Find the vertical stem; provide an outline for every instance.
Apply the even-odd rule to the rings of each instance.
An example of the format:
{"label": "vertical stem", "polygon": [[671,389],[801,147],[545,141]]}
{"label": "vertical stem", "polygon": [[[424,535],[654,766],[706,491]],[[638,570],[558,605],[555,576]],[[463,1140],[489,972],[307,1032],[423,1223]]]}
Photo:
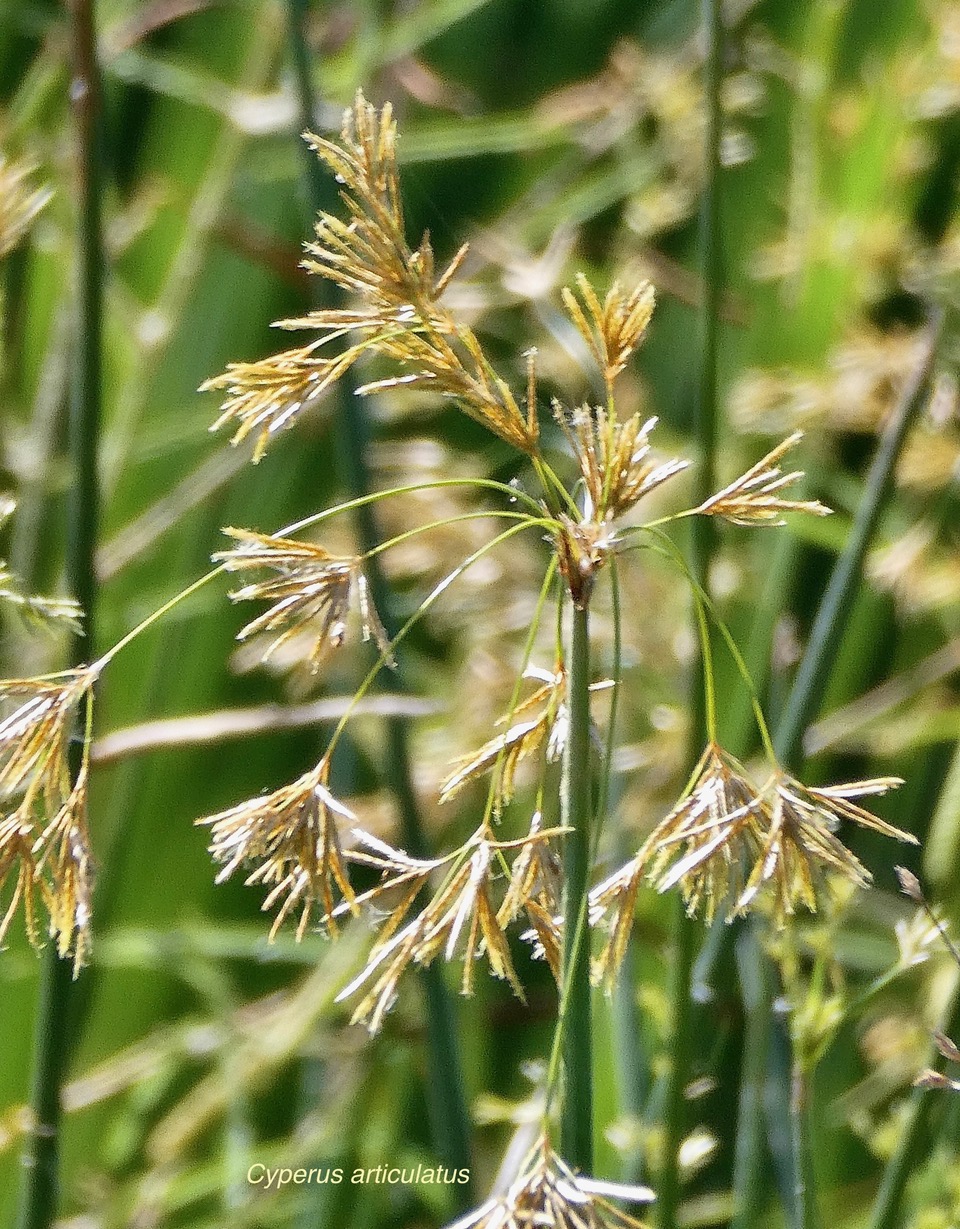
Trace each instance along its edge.
{"label": "vertical stem", "polygon": [[[942,324],[939,314],[929,321],[927,347],[890,418],[867,477],[864,494],[856,513],[851,533],[838,560],[818,608],[807,646],[774,738],[776,753],[785,767],[797,771],[803,760],[803,737],[810,719],[815,715],[834,664],[853,605],[865,555],[875,529],[907,431],[925,402]],[[751,1147],[744,1146],[735,1172],[734,1193],[737,1229],[750,1229],[758,1220],[763,1187],[764,1158],[760,1140],[762,1134],[761,1105],[752,1101],[749,1117],[738,1122],[738,1139],[753,1139]],[[791,1144],[793,1223],[801,1229],[814,1225],[816,1213],[809,1111],[797,1103],[795,1073],[791,1109],[792,1131]],[[900,1165],[901,1154],[911,1155],[910,1135],[918,1118],[912,1116],[905,1130],[904,1144],[889,1162],[878,1199],[874,1229],[891,1229],[885,1208],[897,1208],[909,1170]],[[756,960],[763,960],[757,947]]]}
{"label": "vertical stem", "polygon": [[[904,1222],[901,1207],[906,1186],[910,1178],[930,1155],[932,1142],[931,1117],[937,1099],[935,1094],[922,1088],[915,1088],[910,1096],[905,1123],[896,1148],[886,1164],[869,1223],[869,1229],[898,1229]],[[960,1031],[960,987],[955,993],[943,1030],[947,1036],[956,1037]],[[934,1068],[942,1072],[947,1065],[942,1055],[937,1055]]]}
{"label": "vertical stem", "polygon": [[[470,1121],[454,1006],[438,962],[419,971],[426,1002],[427,1034],[427,1102],[435,1149],[447,1167],[471,1172]],[[428,851],[413,783],[406,719],[400,717],[386,718],[386,782],[398,805],[403,845],[413,857],[425,857]],[[362,499],[370,493],[372,485],[367,460],[370,427],[364,401],[341,383],[338,444],[345,487],[351,499]],[[365,503],[355,510],[355,527],[360,551],[367,556],[366,573],[373,603],[382,616],[388,636],[394,634],[391,593],[381,566],[381,555],[373,550],[382,540],[374,503]],[[288,0],[290,41],[302,129],[315,127],[315,101],[305,29],[308,0]],[[304,145],[304,172],[312,210],[319,211],[330,186],[319,162]],[[472,1183],[456,1184],[453,1197],[463,1209],[472,1203]],[[396,690],[403,690],[399,670],[391,682]]]}
{"label": "vertical stem", "polygon": [[589,703],[590,657],[588,607],[586,601],[573,607],[570,656],[568,666],[569,734],[563,762],[562,789],[562,821],[570,830],[564,838],[564,926],[563,976],[566,1010],[561,1021],[564,1080],[561,1150],[568,1163],[582,1173],[591,1174],[593,1162],[593,1115],[590,950],[586,920],[592,827],[590,707]]}
{"label": "vertical stem", "polygon": [[795,1217],[795,1229],[818,1229],[819,1224],[812,1140],[812,1074],[794,1052],[791,1080],[791,1094],[790,1109],[793,1164],[793,1185]]}
{"label": "vertical stem", "polygon": [[[69,496],[66,565],[68,587],[85,612],[85,636],[74,638],[70,651],[73,665],[92,656],[96,581],[94,561],[99,499],[97,470],[101,398],[101,332],[104,266],[100,209],[100,87],[92,0],[73,0],[70,6],[74,67],[70,89],[76,133],[79,210],[78,225],[78,320],[76,364],[71,396],[69,446],[73,480]],[[61,1107],[60,1093],[71,1047],[70,1013],[73,994],[73,962],[59,957],[52,941],[44,953],[35,1029],[35,1054],[31,1096],[32,1122],[24,1151],[19,1229],[47,1229],[56,1218],[59,1195]],[[73,773],[79,770],[80,746],[71,747]]]}
{"label": "vertical stem", "polygon": [[[705,98],[706,114],[705,165],[706,177],[700,217],[700,256],[702,275],[702,300],[696,426],[699,459],[694,498],[699,504],[714,491],[718,410],[717,383],[718,319],[723,277],[720,225],[720,168],[722,57],[723,38],[721,0],[702,0],[702,28],[705,41]],[[674,940],[669,992],[671,1060],[665,1088],[664,1113],[664,1153],[656,1206],[659,1229],[675,1229],[680,1193],[679,1152],[685,1129],[684,1089],[688,1078],[692,1047],[692,1004],[690,988],[695,951],[695,930],[678,896],[674,904],[673,930]],[[691,570],[696,583],[709,593],[709,572],[715,537],[711,517],[694,517],[691,523]],[[692,764],[700,756],[707,733],[703,689],[698,682],[693,689],[689,757]],[[693,676],[699,680],[705,663],[698,654]]]}
{"label": "vertical stem", "polygon": [[802,741],[807,725],[818,707],[835,661],[861,576],[863,561],[877,523],[908,429],[916,419],[928,396],[931,373],[943,324],[942,313],[938,311],[931,318],[927,330],[927,342],[922,360],[912,374],[887,424],[868,474],[863,497],[857,509],[851,533],[837,562],[818,608],[808,643],[796,675],[783,718],[778,726],[775,741],[778,756],[785,765],[792,767],[802,754]]}

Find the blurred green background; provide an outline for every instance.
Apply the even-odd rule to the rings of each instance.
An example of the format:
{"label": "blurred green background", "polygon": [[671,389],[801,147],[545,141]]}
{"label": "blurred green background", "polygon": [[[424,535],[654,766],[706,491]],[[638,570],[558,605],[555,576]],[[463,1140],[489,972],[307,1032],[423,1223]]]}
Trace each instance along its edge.
{"label": "blurred green background", "polygon": [[[382,1036],[371,1042],[331,1000],[363,957],[363,926],[332,946],[315,936],[268,945],[258,890],[215,885],[204,834],[192,821],[289,780],[315,760],[323,731],[317,727],[132,756],[97,768],[90,808],[99,875],[93,963],[81,982],[65,1141],[63,1210],[71,1226],[412,1226],[444,1223],[453,1210],[441,1188],[324,1187],[266,1198],[245,1181],[251,1161],[336,1165],[425,1162],[432,1154],[423,1106],[423,1006],[411,980]],[[859,495],[878,432],[919,354],[917,329],[931,301],[951,301],[960,264],[960,5],[936,0],[737,0],[726,7],[722,198],[725,290],[721,339],[722,473],[731,476],[799,425],[807,490],[837,510],[830,520],[763,533],[724,532],[713,584],[774,718]],[[472,243],[457,299],[518,389],[527,346],[540,346],[545,387],[573,403],[591,394],[559,305],[559,288],[584,268],[599,284],[650,277],[660,305],[621,404],[660,415],[662,446],[682,452],[691,421],[699,280],[696,219],[703,188],[702,42],[695,3],[612,0],[360,0],[305,9],[319,130],[335,130],[357,87],[397,110],[409,237],[428,229],[440,258]],[[282,347],[269,322],[305,311],[316,292],[297,266],[310,223],[286,6],[266,0],[109,0],[96,6],[104,87],[107,279],[100,650],[204,570],[226,524],[271,531],[343,496],[335,397],[278,438],[259,466],[208,433],[218,402],[194,390],[229,361],[258,358]],[[912,858],[949,916],[960,904],[960,699],[957,391],[948,336],[931,400],[908,440],[819,722],[810,733],[816,780],[895,773],[907,783],[883,813],[923,837],[926,859],[865,836],[854,847],[876,874],[877,889],[808,939],[833,944],[839,1030],[818,1074],[823,1203],[838,1226],[862,1225],[954,971],[936,952],[853,1013],[857,990],[900,961],[895,931],[912,913],[897,893],[891,862]],[[67,14],[55,3],[0,2],[0,148],[32,162],[54,196],[4,268],[0,486],[19,498],[2,553],[33,591],[56,591],[62,578],[76,202]],[[532,545],[472,581],[412,638],[406,661],[415,686],[438,710],[417,723],[418,776],[433,841],[446,848],[473,830],[480,794],[438,811],[435,786],[451,755],[480,744],[508,698],[543,560]],[[681,788],[691,629],[686,597],[664,566],[641,559],[628,583],[626,683],[607,861],[635,847]],[[304,697],[295,680],[230,668],[241,612],[214,585],[129,649],[104,678],[98,734],[151,720]],[[498,982],[457,1005],[474,1117],[477,1191],[487,1190],[548,1053],[554,990],[544,969],[518,956],[531,1001],[523,1009]],[[656,1151],[624,1090],[632,1078],[645,1096],[664,1062],[668,909],[641,893],[632,992],[640,1032],[614,1046],[615,1010],[598,994],[599,1168],[610,1177]],[[727,1224],[744,1015],[728,944],[701,996],[684,1224]],[[503,447],[456,411],[392,396],[373,401],[377,482],[457,472],[512,477]],[[12,1223],[39,965],[17,926],[0,958],[0,1224]],[[937,1092],[935,1163],[917,1167],[904,1222],[923,1229],[960,1225],[959,1111]],[[339,766],[341,788],[391,833],[379,723],[364,719]],[[58,668],[62,646],[9,615],[4,623],[0,665],[7,676]],[[411,609],[459,549],[453,532],[395,564],[398,613]],[[751,754],[750,711],[732,670],[721,660],[721,708],[727,745]],[[368,659],[345,654],[308,694],[348,696]],[[783,1224],[775,1201],[778,1109],[773,1105],[768,1224]],[[444,508],[429,500],[407,510],[425,520]],[[533,804],[521,790],[517,826]]]}

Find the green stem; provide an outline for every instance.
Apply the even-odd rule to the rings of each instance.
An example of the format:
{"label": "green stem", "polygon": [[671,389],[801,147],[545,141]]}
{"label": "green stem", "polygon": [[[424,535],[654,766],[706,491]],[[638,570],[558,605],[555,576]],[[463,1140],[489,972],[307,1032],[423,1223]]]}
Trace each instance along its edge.
{"label": "green stem", "polygon": [[[929,1157],[932,1143],[930,1121],[937,1099],[936,1095],[922,1088],[915,1088],[910,1096],[905,1123],[895,1151],[887,1162],[869,1222],[869,1229],[898,1229],[905,1222],[901,1209],[907,1183]],[[955,1037],[960,1033],[960,987],[955,990],[949,1017],[942,1028],[946,1036]],[[948,1063],[939,1053],[932,1066],[943,1073]]]}
{"label": "green stem", "polygon": [[[435,1149],[448,1168],[470,1170],[470,1120],[453,1003],[439,966],[433,963],[420,972],[427,1007],[427,1092]],[[366,574],[375,607],[380,611],[388,636],[393,636],[391,596],[377,550],[382,538],[373,501],[367,501],[372,486],[366,459],[370,430],[364,400],[341,386],[339,441],[346,489],[358,503],[354,513],[358,542],[366,560]],[[403,843],[408,853],[417,858],[426,856],[427,846],[412,778],[407,722],[398,716],[386,720],[386,782],[398,805]],[[290,42],[302,128],[311,130],[315,124],[315,98],[304,26],[308,8],[306,0],[288,0]],[[313,209],[319,212],[330,187],[317,161],[304,146],[307,187]],[[457,1203],[465,1208],[471,1203],[471,1184],[455,1187]],[[401,679],[393,678],[395,689],[403,691]]]}
{"label": "green stem", "polygon": [[[939,314],[930,321],[926,353],[904,390],[892,414],[867,477],[865,491],[854,520],[852,531],[835,567],[817,612],[810,637],[774,739],[776,755],[784,766],[796,772],[802,763],[804,732],[819,705],[851,613],[865,555],[876,526],[907,431],[924,403],[942,325]],[[762,1107],[756,1100],[748,1105],[749,1117],[739,1119],[738,1138],[743,1139],[742,1161],[735,1170],[734,1205],[737,1210],[736,1229],[750,1229],[759,1220],[764,1168]],[[792,1187],[793,1223],[804,1227],[813,1223],[816,1202],[808,1179],[813,1170],[809,1119],[804,1123],[794,1122],[791,1145],[794,1179]],[[908,1171],[897,1170],[896,1156],[889,1162],[877,1204],[897,1206]],[[873,1228],[891,1229],[891,1221],[880,1220]],[[764,958],[755,944],[757,962]],[[773,993],[767,990],[768,1004]]]}
{"label": "green stem", "polygon": [[916,419],[927,398],[931,373],[943,324],[942,314],[938,312],[931,316],[923,358],[912,374],[885,428],[879,447],[869,471],[863,496],[857,509],[850,535],[838,560],[818,608],[809,639],[775,737],[775,746],[782,764],[792,768],[802,756],[802,742],[808,723],[815,714],[834,665],[861,578],[863,561],[877,524],[908,429]]}
{"label": "green stem", "polygon": [[741,1195],[753,1185],[762,1188],[760,1180],[766,1162],[763,1095],[767,1077],[769,1038],[769,1013],[771,996],[768,985],[768,970],[754,927],[745,927],[737,939],[736,954],[745,1018],[733,1179],[734,1203],[730,1229],[749,1229],[753,1222],[753,1212],[760,1199],[761,1190],[757,1190],[754,1200],[747,1204]]}
{"label": "green stem", "polygon": [[[698,506],[714,491],[718,408],[717,385],[718,324],[723,276],[720,225],[720,166],[722,62],[722,27],[721,0],[702,0],[702,25],[706,37],[705,86],[707,125],[705,148],[705,186],[700,213],[700,254],[703,298],[700,325],[700,347],[696,426],[699,460],[693,502]],[[694,924],[687,916],[679,895],[673,905],[673,957],[669,987],[671,1059],[664,1092],[664,1151],[656,1207],[659,1229],[675,1229],[680,1195],[679,1151],[686,1125],[684,1096],[692,1055],[692,1004],[690,989],[696,942]],[[715,538],[712,518],[702,516],[691,519],[692,574],[699,587],[709,594],[709,573]],[[701,754],[707,733],[704,693],[699,686],[694,689],[690,733],[689,761],[694,764]],[[701,653],[695,665],[697,678],[705,666]]]}
{"label": "green stem", "polygon": [[[85,636],[74,638],[70,653],[74,666],[89,657],[93,641],[96,582],[94,558],[98,520],[99,495],[97,471],[101,397],[101,351],[104,256],[101,231],[100,87],[92,0],[72,0],[71,14],[74,66],[71,90],[77,146],[79,212],[78,223],[78,315],[76,366],[71,398],[69,444],[73,480],[69,497],[66,566],[68,587],[85,614]],[[57,1216],[60,1182],[61,1089],[72,1046],[71,1003],[73,996],[73,961],[58,956],[56,945],[50,941],[44,954],[35,1029],[35,1054],[31,1096],[32,1124],[23,1155],[23,1179],[18,1229],[49,1229]],[[75,775],[79,771],[83,750],[79,744],[71,748],[71,768]]]}
{"label": "green stem", "polygon": [[581,1172],[591,1174],[593,1165],[593,1108],[590,963],[590,947],[584,923],[590,872],[592,802],[590,765],[591,745],[589,692],[590,674],[589,615],[586,605],[573,607],[568,677],[569,733],[563,764],[562,787],[562,823],[570,829],[564,839],[564,931],[563,978],[565,1009],[557,1026],[563,1030],[562,1045],[564,1088],[561,1127],[561,1150],[568,1163]]}
{"label": "green stem", "polygon": [[791,1082],[790,1116],[791,1124],[791,1146],[793,1166],[792,1176],[795,1220],[793,1229],[819,1229],[820,1222],[817,1207],[813,1141],[812,1080],[813,1073],[794,1055]]}

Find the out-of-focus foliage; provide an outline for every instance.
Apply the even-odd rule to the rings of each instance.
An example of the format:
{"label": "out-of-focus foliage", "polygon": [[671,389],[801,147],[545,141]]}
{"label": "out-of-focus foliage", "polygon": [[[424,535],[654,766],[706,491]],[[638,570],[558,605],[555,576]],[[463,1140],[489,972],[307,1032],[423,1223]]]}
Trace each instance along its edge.
{"label": "out-of-focus foliage", "polygon": [[[370,939],[348,922],[339,941],[268,939],[258,893],[235,882],[214,887],[205,831],[192,823],[294,779],[315,757],[319,733],[312,727],[157,751],[91,767],[90,828],[99,871],[92,952],[66,1099],[65,1211],[97,1226],[441,1225],[452,1213],[444,1187],[343,1184],[265,1193],[246,1181],[250,1163],[338,1167],[427,1164],[421,1001],[407,993],[375,1042],[334,1002]],[[918,354],[922,303],[954,296],[960,274],[960,16],[949,0],[738,0],[728,6],[723,192],[722,475],[727,482],[799,425],[808,492],[837,514],[761,535],[723,527],[713,587],[775,719],[827,574],[856,507],[872,446]],[[558,310],[559,289],[581,269],[603,288],[618,270],[656,284],[659,306],[640,357],[618,395],[620,416],[655,414],[680,455],[691,421],[703,119],[697,4],[583,0],[433,0],[394,4],[315,4],[308,21],[320,130],[336,129],[358,86],[402,117],[400,156],[410,241],[429,229],[439,268],[470,241],[457,304],[517,389],[526,387],[522,353],[537,336],[542,387],[578,402],[592,397],[585,341]],[[274,531],[342,495],[332,399],[313,404],[252,468],[252,440],[232,450],[207,433],[218,403],[194,390],[229,362],[254,361],[280,348],[266,324],[314,306],[298,260],[310,227],[284,5],[270,0],[111,0],[98,6],[106,114],[107,318],[99,650],[204,569],[225,524]],[[816,780],[898,775],[908,783],[882,813],[924,841],[927,875],[948,916],[960,908],[960,650],[957,476],[960,442],[953,354],[946,353],[931,402],[911,434],[822,714],[807,738]],[[64,432],[72,322],[75,205],[66,17],[50,0],[0,2],[0,150],[53,194],[3,266],[0,490],[17,493],[0,551],[23,593],[56,593],[63,564]],[[926,924],[897,892],[887,847],[866,832],[853,845],[877,884],[806,926],[794,962],[807,1009],[796,1027],[818,1053],[818,1175],[837,1226],[861,1224],[953,976]],[[465,576],[405,645],[410,683],[437,707],[414,725],[417,778],[433,840],[465,839],[484,800],[469,783],[441,810],[437,795],[457,758],[484,744],[509,697],[537,598],[538,544],[513,542]],[[670,811],[682,781],[692,627],[684,591],[657,559],[624,573],[624,676],[607,853],[612,868]],[[155,719],[312,696],[349,696],[368,659],[337,658],[316,678],[265,670],[234,643],[244,615],[211,586],[130,649],[103,682],[99,733]],[[528,1007],[483,978],[457,1007],[478,1131],[475,1178],[484,1194],[538,1087],[555,999],[549,970],[516,950]],[[729,951],[701,989],[691,1097],[698,1126],[686,1143],[686,1224],[723,1224],[728,1215],[744,1017]],[[375,399],[374,467],[381,485],[468,473],[512,478],[507,450],[463,415],[387,390]],[[38,961],[14,926],[0,963],[0,1224],[13,1217]],[[634,966],[641,1066],[657,1076],[666,1056],[666,902],[645,888],[638,894]],[[613,1178],[659,1144],[625,1108],[613,1007],[598,991],[598,1170]],[[401,615],[489,534],[480,524],[449,526],[387,554]],[[383,791],[383,728],[364,717],[332,784],[371,829],[393,840],[397,823]],[[955,1224],[959,1167],[951,1118],[932,1161],[911,1185],[912,1226]],[[57,670],[59,641],[3,610],[2,674]],[[722,743],[746,762],[754,752],[749,699],[722,657],[719,680]],[[384,509],[390,531],[464,510],[450,488],[407,496]],[[536,803],[520,768],[503,832],[523,836]],[[595,614],[609,669],[613,630],[600,593]],[[903,974],[861,1002],[863,990],[893,967]],[[552,629],[546,629],[535,664],[550,670]],[[348,558],[355,544],[324,541]]]}

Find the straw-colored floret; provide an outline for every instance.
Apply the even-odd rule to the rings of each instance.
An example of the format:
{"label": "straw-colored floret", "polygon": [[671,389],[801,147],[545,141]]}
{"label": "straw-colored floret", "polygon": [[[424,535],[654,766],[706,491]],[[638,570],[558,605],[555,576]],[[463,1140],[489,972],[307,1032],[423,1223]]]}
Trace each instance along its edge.
{"label": "straw-colored floret", "polygon": [[451,1225],[448,1229],[643,1229],[642,1223],[622,1210],[613,1200],[631,1203],[650,1203],[655,1197],[651,1188],[601,1181],[579,1174],[556,1153],[546,1137],[542,1137],[524,1161],[518,1174],[504,1194],[492,1198]]}
{"label": "straw-colored floret", "polygon": [[272,578],[245,585],[231,594],[233,601],[263,601],[271,603],[269,609],[243,627],[237,637],[241,642],[262,636],[269,641],[261,656],[264,661],[289,641],[308,635],[310,640],[308,664],[315,674],[331,650],[344,643],[351,606],[357,606],[364,640],[374,640],[388,664],[393,662],[389,641],[371,598],[361,559],[354,556],[334,556],[318,544],[229,527],[225,532],[240,544],[213,557],[231,572],[244,572],[264,569],[277,573]]}

